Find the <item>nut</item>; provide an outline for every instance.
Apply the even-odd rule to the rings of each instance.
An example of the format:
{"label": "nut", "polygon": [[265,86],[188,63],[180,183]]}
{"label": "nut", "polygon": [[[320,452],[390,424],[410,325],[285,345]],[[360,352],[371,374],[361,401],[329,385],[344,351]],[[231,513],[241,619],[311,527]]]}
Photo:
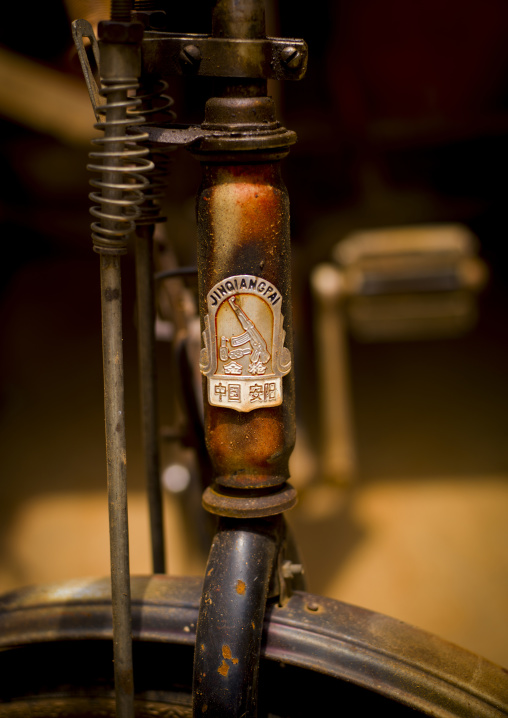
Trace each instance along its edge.
{"label": "nut", "polygon": [[132,13],[132,19],[142,23],[145,29],[150,30],[164,30],[167,25],[167,17],[165,12],[161,10],[145,11],[141,10],[137,10]]}
{"label": "nut", "polygon": [[114,43],[138,44],[142,41],[144,28],[142,24],[138,22],[128,22],[107,20],[99,22],[98,27],[98,38],[101,42]]}

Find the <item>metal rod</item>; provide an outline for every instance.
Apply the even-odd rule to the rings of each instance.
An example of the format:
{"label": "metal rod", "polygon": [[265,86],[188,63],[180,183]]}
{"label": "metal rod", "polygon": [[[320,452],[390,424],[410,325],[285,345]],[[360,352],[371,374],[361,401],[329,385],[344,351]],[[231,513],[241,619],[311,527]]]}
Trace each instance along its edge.
{"label": "metal rod", "polygon": [[217,37],[238,38],[263,38],[265,35],[265,12],[264,3],[259,0],[244,0],[240,3],[235,0],[215,0],[214,6],[212,12],[212,35]]}
{"label": "metal rod", "polygon": [[[92,184],[101,191],[90,196],[100,204],[92,208],[92,214],[101,221],[92,224],[94,248],[100,255],[102,328],[107,474],[110,542],[114,671],[117,718],[134,718],[134,694],[128,528],[124,381],[122,335],[122,298],[120,258],[127,250],[127,242],[132,230],[137,206],[143,199],[138,173],[152,167],[150,162],[143,162],[144,150],[133,153],[135,139],[131,136],[127,139],[127,109],[131,104],[128,93],[136,88],[140,70],[140,55],[138,43],[142,35],[142,27],[132,23],[129,29],[121,25],[122,31],[128,30],[129,43],[117,43],[114,24],[106,21],[99,25],[101,92],[107,99],[100,113],[105,119],[97,125],[105,131],[102,139],[95,142],[102,147],[102,152],[91,155],[95,161],[102,158],[100,165],[93,164],[88,167],[101,173],[100,181],[94,180]],[[126,22],[130,20],[130,0],[113,0],[111,20]]]}
{"label": "metal rod", "polygon": [[154,328],[155,318],[153,262],[153,245],[154,225],[141,225],[137,227],[135,241],[138,333],[138,349],[142,435],[149,507],[152,556],[153,573],[165,573],[165,557],[162,494],[160,482],[160,471],[158,429],[158,410]]}
{"label": "metal rod", "polygon": [[106,448],[110,542],[113,630],[115,687],[117,716],[124,718],[134,718],[131,617],[128,526],[126,470],[126,452],[122,331],[122,304],[120,262],[120,256],[103,254],[100,260],[104,381]]}
{"label": "metal rod", "polygon": [[321,450],[320,470],[322,479],[344,485],[352,481],[356,472],[356,462],[349,369],[349,363],[345,309],[346,291],[344,279],[339,269],[330,264],[321,264],[312,271],[311,278],[311,286],[315,302],[315,339],[317,351],[317,371],[322,425],[320,426]]}
{"label": "metal rod", "polygon": [[[117,718],[134,718],[134,701],[129,556],[126,471],[126,452],[122,331],[122,302],[120,256],[125,250],[123,242],[119,242],[118,252],[101,254],[101,296],[106,446],[110,547],[114,665],[116,708]],[[101,223],[105,230],[116,231],[119,225],[115,217],[121,217],[123,210],[118,201],[122,199],[123,190],[118,187],[118,168],[122,167],[125,131],[122,121],[125,117],[126,90],[120,88],[109,93],[104,134],[108,142],[108,169],[102,173],[103,186],[103,197],[113,202],[103,205],[107,212]]]}

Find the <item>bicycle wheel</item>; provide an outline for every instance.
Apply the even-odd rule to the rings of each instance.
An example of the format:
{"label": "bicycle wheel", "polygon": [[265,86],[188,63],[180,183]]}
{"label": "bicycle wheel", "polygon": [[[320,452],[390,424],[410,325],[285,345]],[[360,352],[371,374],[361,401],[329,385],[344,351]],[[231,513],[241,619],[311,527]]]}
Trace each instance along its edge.
{"label": "bicycle wheel", "polygon": [[[395,718],[423,715],[442,717],[499,718],[508,714],[508,676],[505,670],[477,656],[394,619],[333,600],[297,591],[284,607],[271,606],[267,611],[260,669],[259,718],[301,718],[317,715],[367,715],[384,712]],[[0,718],[114,716],[111,609],[109,579],[75,581],[18,591],[0,598]],[[193,649],[201,588],[201,579],[154,576],[132,578],[133,645],[137,716],[175,718],[191,717],[191,694]]]}

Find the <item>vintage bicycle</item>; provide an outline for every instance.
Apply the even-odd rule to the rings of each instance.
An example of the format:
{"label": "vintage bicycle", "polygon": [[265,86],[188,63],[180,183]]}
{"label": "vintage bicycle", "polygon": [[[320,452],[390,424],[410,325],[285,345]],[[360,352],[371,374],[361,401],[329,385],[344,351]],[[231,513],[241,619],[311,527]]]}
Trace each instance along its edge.
{"label": "vintage bicycle", "polygon": [[[289,483],[288,461],[295,439],[294,382],[289,249],[289,201],[281,176],[281,162],[297,138],[277,122],[273,101],[267,96],[266,79],[300,79],[305,71],[307,51],[303,40],[266,38],[263,5],[257,0],[219,0],[212,8],[212,32],[208,35],[181,35],[166,31],[167,18],[156,3],[113,2],[111,17],[99,25],[99,44],[88,22],[76,21],[74,31],[102,136],[91,155],[94,247],[100,258],[107,456],[112,578],[75,581],[17,591],[0,600],[1,688],[0,716],[182,716],[301,716],[325,714],[388,712],[392,715],[503,716],[508,710],[508,683],[504,669],[394,619],[306,592],[296,543],[288,531],[282,514],[296,503],[296,492]],[[156,225],[162,221],[159,207],[168,150],[186,146],[202,167],[203,179],[197,198],[199,300],[202,338],[199,369],[203,379],[203,414],[201,418],[187,336],[179,351],[181,373],[204,488],[203,506],[217,520],[204,579],[166,576],[158,458],[157,394],[154,379],[154,273],[151,252]],[[127,515],[125,424],[123,396],[121,258],[131,240],[136,244],[137,285],[143,425],[152,533],[153,576],[130,577]],[[181,126],[172,122],[169,98],[164,93],[166,73],[217,78],[201,125]],[[100,84],[93,78],[88,55],[94,54],[100,69]],[[83,37],[92,43],[87,55]],[[170,270],[176,277],[187,270]]]}

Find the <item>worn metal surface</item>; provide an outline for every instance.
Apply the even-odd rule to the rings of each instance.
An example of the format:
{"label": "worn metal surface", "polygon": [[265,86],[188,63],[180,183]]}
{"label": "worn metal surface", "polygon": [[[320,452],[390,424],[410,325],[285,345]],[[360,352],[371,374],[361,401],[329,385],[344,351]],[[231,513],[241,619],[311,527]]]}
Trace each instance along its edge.
{"label": "worn metal surface", "polygon": [[265,3],[258,0],[244,0],[240,3],[229,0],[214,0],[212,14],[212,34],[216,37],[250,39],[263,37],[265,33]]}
{"label": "worn metal surface", "polygon": [[[206,102],[203,130],[210,132],[191,147],[203,166],[202,182],[197,200],[199,304],[203,343],[199,368],[205,376],[203,386],[205,439],[214,470],[215,484],[204,492],[203,504],[209,512],[237,518],[223,518],[211,549],[199,615],[193,682],[193,716],[257,716],[257,683],[261,626],[270,584],[281,547],[281,512],[295,504],[296,494],[286,483],[289,476],[288,460],[295,442],[294,385],[292,367],[289,201],[280,173],[280,161],[296,138],[277,123],[273,101],[267,97],[266,76],[270,76],[257,51],[266,42],[264,4],[258,0],[216,0],[212,13],[212,34],[260,69],[249,68],[246,75],[229,72],[215,85],[216,96]],[[297,72],[287,64],[298,52],[293,48],[283,54],[286,70]],[[283,589],[277,584],[275,594],[280,595]]]}
{"label": "worn metal surface", "polygon": [[[127,506],[125,416],[122,332],[122,295],[120,258],[126,251],[128,238],[134,226],[133,219],[139,214],[138,206],[143,200],[141,189],[147,184],[141,173],[153,168],[153,164],[146,159],[147,149],[138,147],[134,141],[140,137],[127,138],[127,129],[130,122],[127,112],[132,103],[127,94],[137,86],[136,81],[140,57],[134,38],[142,26],[128,23],[122,22],[104,23],[100,46],[101,83],[108,102],[100,109],[105,121],[97,124],[105,133],[98,143],[102,152],[93,153],[94,160],[99,163],[89,167],[101,173],[100,180],[92,180],[92,185],[98,189],[91,197],[99,203],[91,210],[97,221],[92,225],[94,248],[100,255],[106,449],[110,542],[114,659],[116,707],[119,718],[132,718],[134,714],[133,698],[134,692],[132,656],[128,522]],[[128,44],[122,45],[108,42],[117,30],[126,32]],[[117,3],[112,6],[112,18],[123,17],[124,9]],[[129,176],[134,176],[135,186],[129,184]]]}
{"label": "worn metal surface", "polygon": [[[200,271],[199,287],[202,327],[205,331],[204,317],[206,313],[208,292],[225,279],[239,275],[251,275],[277,289],[284,318],[285,347],[292,352],[290,279],[289,206],[287,193],[281,179],[279,165],[276,161],[257,164],[224,164],[203,162],[203,180],[197,202],[198,226],[198,260]],[[220,406],[213,406],[205,399],[205,428],[208,449],[215,470],[216,480],[222,486],[241,489],[263,488],[281,485],[289,478],[288,461],[295,440],[293,372],[289,372],[282,380],[283,404],[276,406],[255,408],[247,413],[239,412]]]}
{"label": "worn metal surface", "polygon": [[282,518],[243,522],[233,519],[223,519],[214,538],[206,568],[197,629],[193,684],[193,708],[195,717],[205,713],[212,718],[221,718],[257,715],[259,658],[263,621],[270,584],[282,536]]}
{"label": "worn metal surface", "polygon": [[[196,153],[207,153],[209,161],[216,152],[216,158],[223,162],[227,157],[224,153],[243,153],[241,157],[244,162],[260,162],[265,159],[273,162],[286,156],[288,148],[296,142],[296,134],[280,125],[275,116],[275,106],[272,98],[264,96],[253,96],[247,97],[236,94],[232,96],[216,97],[210,98],[206,104],[204,122],[199,126],[145,127],[151,142],[186,146]],[[240,155],[233,154],[234,161],[240,162]],[[260,153],[264,151],[269,153],[264,157]]]}
{"label": "worn metal surface", "polygon": [[[149,144],[150,158],[153,163],[153,169],[148,175],[149,185],[143,189],[144,201],[140,208],[140,215],[136,220],[135,249],[136,271],[136,294],[140,388],[141,426],[150,520],[152,563],[154,573],[165,573],[165,555],[161,480],[160,476],[158,399],[155,352],[155,309],[153,249],[156,224],[165,221],[161,211],[161,203],[165,196],[169,170],[169,153],[172,148]],[[171,109],[174,100],[165,93],[168,83],[143,77],[136,93],[140,106],[130,109],[129,116],[140,117],[149,124],[158,121],[170,122],[177,116]],[[157,16],[157,11],[146,14]]]}
{"label": "worn metal surface", "polygon": [[219,0],[213,4],[212,17],[212,36],[201,34],[178,34],[146,31],[143,43],[143,64],[145,72],[161,77],[181,74],[229,78],[295,80],[301,79],[306,71],[308,51],[306,43],[299,39],[266,37],[264,4],[252,0],[240,4]]}
{"label": "worn metal surface", "polygon": [[106,436],[106,454],[109,515],[112,603],[114,634],[115,678],[119,716],[133,716],[133,683],[131,631],[129,548],[127,502],[125,417],[123,356],[122,339],[122,307],[120,257],[112,255],[101,255],[101,282],[105,418]]}
{"label": "worn metal surface", "polygon": [[[147,73],[164,77],[172,75],[190,75],[216,77],[265,78],[281,80],[300,80],[306,72],[308,51],[305,41],[298,39],[282,39],[278,38],[246,39],[212,37],[201,34],[190,34],[180,35],[147,31],[143,41],[143,68]],[[287,53],[288,48],[299,54],[296,61],[292,53]]]}
{"label": "worn metal surface", "polygon": [[163,144],[185,147],[198,151],[207,151],[226,152],[239,149],[246,152],[264,150],[269,151],[274,157],[274,151],[279,151],[275,159],[281,159],[286,156],[287,152],[286,148],[296,142],[296,133],[282,128],[269,128],[259,127],[256,131],[246,132],[230,130],[209,129],[203,126],[174,125],[170,127],[149,127],[145,128],[150,141]]}
{"label": "worn metal surface", "polygon": [[100,93],[100,89],[96,81],[84,43],[86,37],[90,42],[95,63],[98,69],[100,62],[100,56],[98,44],[92,25],[87,21],[83,19],[72,21],[72,33],[83,73],[96,119],[98,122],[100,118],[98,107],[105,104],[105,99]]}
{"label": "worn metal surface", "polygon": [[[41,697],[16,700],[8,704],[0,705],[0,718],[51,718],[115,718],[116,714],[115,701],[113,697],[86,697],[67,695],[62,697]],[[191,718],[192,714],[191,706],[181,705],[171,701],[170,697],[166,700],[155,700],[148,698],[135,700],[134,705],[136,718],[187,718]]]}
{"label": "worn metal surface", "polygon": [[160,479],[159,440],[159,431],[154,331],[155,321],[154,279],[153,268],[153,225],[142,225],[137,228],[135,240],[138,355],[140,382],[141,426],[150,520],[152,563],[154,573],[165,573],[165,554],[163,522],[162,493]]}
{"label": "worn metal surface", "polygon": [[[391,618],[360,608],[322,597],[296,592],[283,607],[273,606],[265,616],[261,667],[285,665],[287,671],[293,666],[304,670],[286,698],[287,706],[303,702],[312,675],[322,674],[331,678],[325,697],[314,695],[315,706],[329,712],[330,700],[336,700],[350,683],[365,688],[368,692],[360,694],[356,709],[361,710],[363,702],[373,693],[391,700],[394,711],[400,703],[437,718],[500,718],[508,713],[508,672],[499,666],[432,635]],[[0,644],[1,648],[77,640],[85,651],[86,641],[112,638],[111,609],[111,591],[108,579],[82,579],[59,584],[25,589],[0,597]],[[154,576],[132,578],[133,635],[136,641],[192,646],[194,642],[201,588],[201,579]],[[260,693],[268,692],[273,698],[278,692],[277,684],[261,684]],[[4,695],[8,686],[2,682]]]}
{"label": "worn metal surface", "polygon": [[291,485],[284,483],[272,490],[246,490],[228,489],[215,483],[205,489],[202,500],[204,508],[211,513],[224,516],[243,518],[255,518],[274,515],[292,508],[297,504],[297,492]]}

